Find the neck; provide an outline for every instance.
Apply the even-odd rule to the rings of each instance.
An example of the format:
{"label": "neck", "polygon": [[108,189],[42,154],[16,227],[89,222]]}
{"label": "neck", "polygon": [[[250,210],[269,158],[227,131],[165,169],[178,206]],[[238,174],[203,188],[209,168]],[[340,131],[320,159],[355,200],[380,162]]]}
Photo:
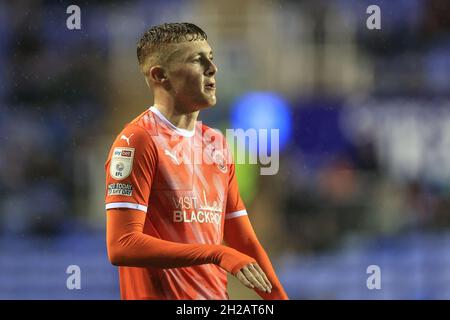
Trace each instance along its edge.
{"label": "neck", "polygon": [[170,101],[159,101],[155,98],[154,106],[163,114],[165,118],[169,121],[175,126],[181,129],[189,130],[190,131],[194,130],[196,121],[198,117],[199,111],[191,111],[186,112],[184,108],[181,107]]}

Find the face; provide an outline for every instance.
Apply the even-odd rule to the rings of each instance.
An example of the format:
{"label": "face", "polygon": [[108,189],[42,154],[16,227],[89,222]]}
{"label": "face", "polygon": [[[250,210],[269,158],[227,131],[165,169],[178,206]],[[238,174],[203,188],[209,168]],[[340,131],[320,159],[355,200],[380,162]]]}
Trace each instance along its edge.
{"label": "face", "polygon": [[213,62],[213,55],[212,50],[207,41],[203,40],[198,41],[188,41],[180,43],[174,45],[174,49],[170,55],[169,61],[166,74],[169,81],[171,91],[177,104],[181,106],[187,111],[195,111],[216,105],[216,95],[215,76],[217,71],[217,67]]}

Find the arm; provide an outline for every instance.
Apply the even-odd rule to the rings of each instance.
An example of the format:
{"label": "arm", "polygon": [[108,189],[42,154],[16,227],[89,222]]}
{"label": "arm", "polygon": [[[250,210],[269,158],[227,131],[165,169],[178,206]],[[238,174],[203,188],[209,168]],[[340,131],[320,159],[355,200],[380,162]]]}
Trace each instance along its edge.
{"label": "arm", "polygon": [[257,262],[263,270],[266,275],[273,286],[271,294],[267,293],[256,291],[264,300],[284,300],[289,299],[277,277],[274,269],[267,254],[258,240],[247,215],[242,216],[225,220],[224,241],[231,247],[251,257],[255,258]]}
{"label": "arm", "polygon": [[177,243],[163,240],[144,234],[143,229],[146,213],[138,210],[121,208],[123,209],[111,209],[107,211],[107,248],[109,258],[112,264],[120,266],[167,268],[185,267],[190,266],[211,263],[218,265],[234,275],[245,265],[255,262],[255,260],[231,248],[220,245],[192,244]]}

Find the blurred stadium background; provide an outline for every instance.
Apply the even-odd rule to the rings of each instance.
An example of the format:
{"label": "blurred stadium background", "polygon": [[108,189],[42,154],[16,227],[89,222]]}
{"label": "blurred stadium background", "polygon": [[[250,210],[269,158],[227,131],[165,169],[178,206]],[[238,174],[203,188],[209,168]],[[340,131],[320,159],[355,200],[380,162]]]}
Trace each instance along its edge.
{"label": "blurred stadium background", "polygon": [[[68,30],[66,8],[73,3],[41,0],[0,2],[0,142],[3,150],[0,161],[0,299],[119,299],[117,270],[108,263],[105,246],[104,183],[104,163],[113,138],[125,124],[150,105],[152,99],[139,72],[135,55],[136,41],[149,26],[165,22],[186,21],[196,23],[208,33],[218,67],[218,105],[200,115],[207,124],[223,129],[239,126],[278,127],[285,140],[280,157],[280,172],[273,176],[260,176],[256,165],[240,165],[238,169],[240,187],[259,238],[271,257],[281,281],[292,299],[450,299],[450,1],[444,0],[235,1],[80,1],[82,30]],[[368,30],[366,8],[374,3],[381,8],[381,30]],[[70,264],[81,267],[81,290],[68,290],[66,269]],[[381,267],[381,290],[368,290],[366,269],[370,264]],[[234,299],[250,299],[258,297],[231,279],[230,296]],[[241,108],[249,108],[248,119],[242,118]],[[250,92],[259,102],[247,98]]]}

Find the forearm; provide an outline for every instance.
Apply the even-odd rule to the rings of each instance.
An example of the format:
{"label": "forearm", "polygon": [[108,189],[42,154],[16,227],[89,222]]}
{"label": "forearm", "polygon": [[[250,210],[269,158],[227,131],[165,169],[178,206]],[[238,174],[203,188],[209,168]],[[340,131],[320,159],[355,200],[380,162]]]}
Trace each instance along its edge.
{"label": "forearm", "polygon": [[193,244],[178,243],[159,239],[143,233],[143,219],[139,218],[140,213],[129,213],[118,210],[110,210],[107,214],[107,246],[109,258],[112,264],[123,266],[164,268],[169,268],[186,267],[196,265],[211,263],[215,264],[234,274],[244,265],[254,261],[255,260],[233,249],[221,245]]}
{"label": "forearm", "polygon": [[183,267],[202,264],[211,263],[218,264],[219,260],[218,255],[218,248],[211,245],[191,244],[186,244],[176,243],[159,239],[139,232],[124,233],[119,239],[114,239],[108,242],[108,251],[111,262],[115,265],[125,266],[144,267],[169,268]]}

